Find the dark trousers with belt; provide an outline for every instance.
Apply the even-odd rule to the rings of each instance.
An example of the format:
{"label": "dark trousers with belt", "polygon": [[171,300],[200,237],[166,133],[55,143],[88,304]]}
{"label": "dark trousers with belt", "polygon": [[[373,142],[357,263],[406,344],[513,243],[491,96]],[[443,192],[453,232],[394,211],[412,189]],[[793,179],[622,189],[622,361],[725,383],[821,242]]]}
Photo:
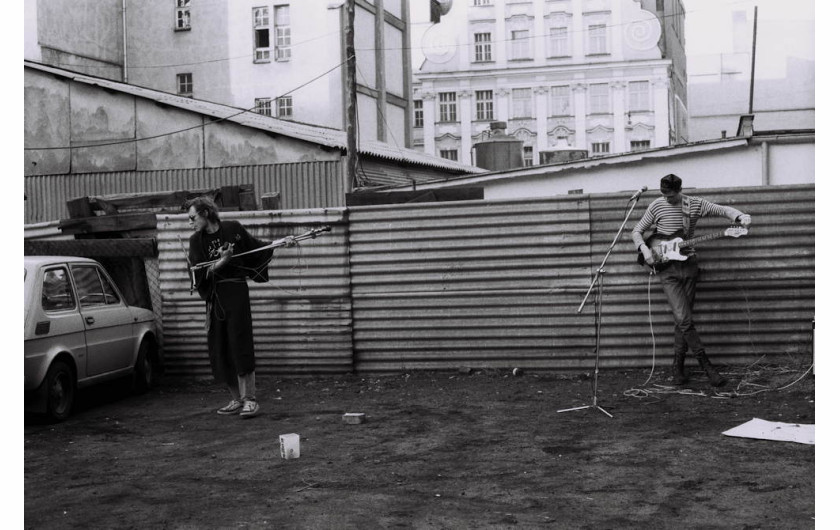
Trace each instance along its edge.
{"label": "dark trousers with belt", "polygon": [[674,340],[675,355],[684,356],[690,348],[696,356],[705,353],[704,347],[695,327],[693,319],[693,307],[699,273],[699,269],[696,257],[693,256],[684,261],[672,261],[666,269],[657,274],[672,311],[675,323]]}

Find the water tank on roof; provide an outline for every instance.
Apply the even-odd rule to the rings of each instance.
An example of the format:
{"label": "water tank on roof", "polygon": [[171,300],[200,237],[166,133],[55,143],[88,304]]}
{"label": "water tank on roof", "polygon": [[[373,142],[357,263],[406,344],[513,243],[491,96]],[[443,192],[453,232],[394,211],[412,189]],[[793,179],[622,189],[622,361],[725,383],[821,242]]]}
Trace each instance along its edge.
{"label": "water tank on roof", "polygon": [[561,138],[555,146],[549,149],[544,150],[539,152],[541,165],[546,164],[561,163],[588,158],[589,154],[587,149],[576,148],[569,146],[566,138]]}
{"label": "water tank on roof", "polygon": [[515,137],[505,134],[506,122],[491,122],[490,127],[490,136],[485,140],[474,144],[475,152],[475,166],[492,171],[497,171],[524,167],[523,142]]}

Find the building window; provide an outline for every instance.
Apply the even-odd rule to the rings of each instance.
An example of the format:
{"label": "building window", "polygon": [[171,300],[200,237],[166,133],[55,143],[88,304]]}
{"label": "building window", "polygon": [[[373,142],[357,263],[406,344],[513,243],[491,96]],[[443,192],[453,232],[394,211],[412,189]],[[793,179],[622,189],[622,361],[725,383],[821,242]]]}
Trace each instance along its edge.
{"label": "building window", "polygon": [[530,88],[526,88],[524,89],[513,89],[512,93],[513,113],[513,118],[532,118],[532,92]]}
{"label": "building window", "polygon": [[191,73],[183,73],[179,74],[176,74],[177,94],[181,96],[189,97],[193,97],[193,81]]}
{"label": "building window", "polygon": [[492,5],[492,1],[490,0],[473,0],[473,5],[476,6],[481,6]]}
{"label": "building window", "polygon": [[591,150],[592,154],[605,154],[610,152],[610,142],[598,142],[591,144]]}
{"label": "building window", "polygon": [[291,36],[290,13],[290,9],[288,5],[275,6],[275,60],[280,61],[288,61],[291,57]]}
{"label": "building window", "polygon": [[278,98],[277,99],[277,118],[291,118],[293,114],[292,96],[283,96]]}
{"label": "building window", "polygon": [[631,151],[634,151],[648,149],[650,148],[650,140],[642,140],[638,141],[631,141],[630,143]]}
{"label": "building window", "polygon": [[492,50],[491,33],[474,33],[475,58],[475,62],[488,62],[492,61]]}
{"label": "building window", "polygon": [[524,160],[524,164],[527,168],[534,165],[534,154],[532,146],[524,146],[523,151]]}
{"label": "building window", "polygon": [[588,25],[588,37],[589,47],[588,54],[607,54],[607,28],[605,24]]}
{"label": "building window", "polygon": [[457,122],[457,113],[456,92],[446,92],[439,95],[440,101],[440,122]]}
{"label": "building window", "polygon": [[572,115],[571,106],[571,95],[569,86],[556,86],[551,87],[550,98],[550,112],[552,116],[568,116]]}
{"label": "building window", "polygon": [[511,58],[515,60],[518,59],[530,59],[530,45],[529,30],[515,30],[511,32]]}
{"label": "building window", "polygon": [[414,100],[413,104],[414,112],[414,127],[421,128],[424,126],[423,100]]}
{"label": "building window", "polygon": [[549,28],[549,44],[548,49],[549,57],[567,57],[571,55],[569,44],[568,32],[568,28],[565,27]]}
{"label": "building window", "polygon": [[266,62],[270,61],[269,7],[259,7],[253,9],[254,45],[254,62]]}
{"label": "building window", "polygon": [[606,114],[610,112],[610,104],[609,85],[605,83],[603,84],[592,84],[589,88],[589,114]]}
{"label": "building window", "polygon": [[188,30],[191,28],[190,21],[190,4],[191,0],[176,0],[175,17],[175,31]]}
{"label": "building window", "polygon": [[493,94],[493,90],[483,90],[479,91],[476,91],[476,121],[488,121],[494,119]]}
{"label": "building window", "polygon": [[636,81],[628,83],[629,91],[629,111],[650,111],[649,81]]}
{"label": "building window", "polygon": [[440,157],[446,159],[456,161],[458,160],[458,153],[457,149],[445,149],[440,151]]}
{"label": "building window", "polygon": [[264,115],[268,116],[272,116],[271,109],[271,98],[255,98],[254,112]]}

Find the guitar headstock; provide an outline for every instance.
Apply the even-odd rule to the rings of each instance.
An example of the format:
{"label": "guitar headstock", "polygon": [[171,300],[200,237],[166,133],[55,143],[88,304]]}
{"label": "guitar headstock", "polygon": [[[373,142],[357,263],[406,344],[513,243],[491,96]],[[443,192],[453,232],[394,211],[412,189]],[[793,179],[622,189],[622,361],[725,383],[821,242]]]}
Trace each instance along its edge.
{"label": "guitar headstock", "polygon": [[748,234],[748,228],[741,226],[734,226],[729,228],[724,231],[724,236],[731,237],[735,238],[743,236]]}

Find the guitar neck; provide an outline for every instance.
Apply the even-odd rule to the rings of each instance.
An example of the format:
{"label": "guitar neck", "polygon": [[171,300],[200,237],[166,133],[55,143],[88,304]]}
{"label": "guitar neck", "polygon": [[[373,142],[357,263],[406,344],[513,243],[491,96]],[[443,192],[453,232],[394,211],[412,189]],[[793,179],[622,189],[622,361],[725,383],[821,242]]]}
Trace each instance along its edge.
{"label": "guitar neck", "polygon": [[725,236],[725,230],[720,230],[722,231],[712,233],[697,237],[686,240],[679,243],[678,247],[681,248],[688,246],[692,246],[695,244],[710,240],[719,238]]}

